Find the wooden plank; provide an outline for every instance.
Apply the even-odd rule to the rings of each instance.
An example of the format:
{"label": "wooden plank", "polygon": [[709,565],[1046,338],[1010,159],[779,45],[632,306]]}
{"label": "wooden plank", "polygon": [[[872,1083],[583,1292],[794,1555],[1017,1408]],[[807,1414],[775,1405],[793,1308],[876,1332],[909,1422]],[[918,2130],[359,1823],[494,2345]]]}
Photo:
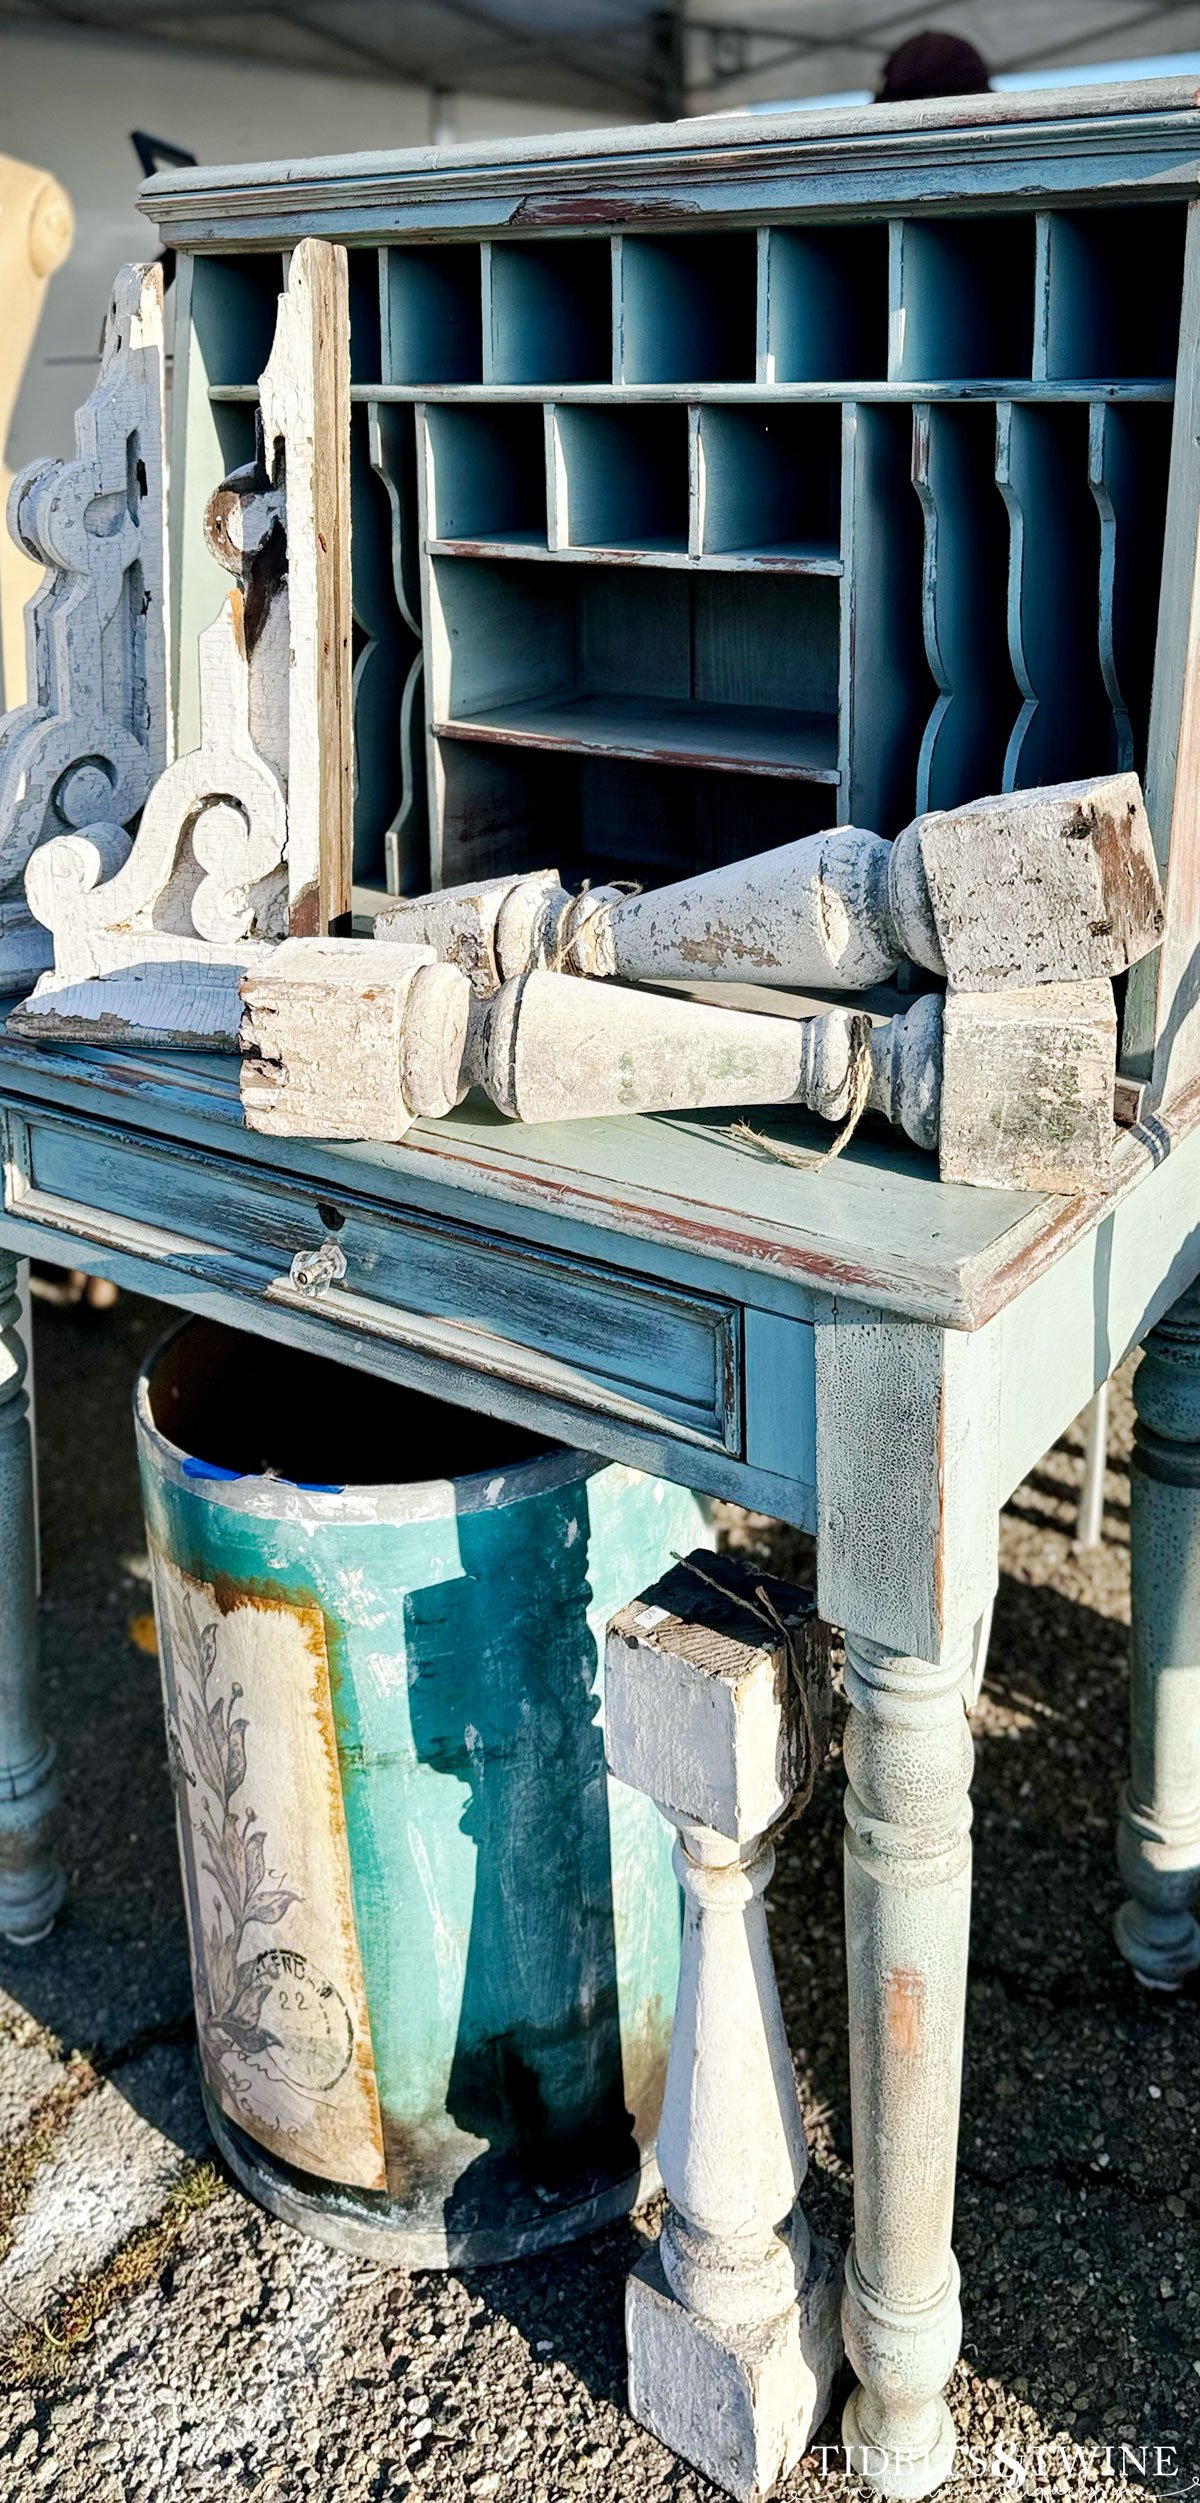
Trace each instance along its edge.
{"label": "wooden plank", "polygon": [[923,610],[927,659],[939,692],[923,736],[917,770],[917,810],[944,809],[1001,787],[1005,750],[1018,697],[1008,664],[1005,627],[1008,548],[1003,506],[995,485],[995,418],[989,410],[925,406],[914,409],[913,480],[924,517]]}
{"label": "wooden plank", "polygon": [[818,1526],[818,1603],[821,1614],[858,1635],[919,1659],[937,1663],[954,1653],[988,1606],[997,1583],[999,1366],[997,1344],[989,1333],[944,1333],[890,1317],[838,1295],[815,1327]]}
{"label": "wooden plank", "polygon": [[292,257],[270,357],[260,379],[260,409],[266,464],[273,476],[286,449],[289,632],[288,779],[288,928],[294,936],[349,929],[353,834],[352,608],[350,574],[349,311],[347,261],[342,248],[305,237]]}
{"label": "wooden plank", "polygon": [[624,212],[679,227],[703,212],[730,224],[762,224],[779,212],[792,217],[799,198],[810,212],[902,201],[977,202],[981,190],[1021,205],[1097,190],[1115,195],[1139,178],[1182,198],[1194,187],[1198,152],[1194,80],[1171,79],[1112,87],[1099,100],[1094,86],[1029,95],[980,96],[864,110],[745,116],[666,126],[604,131],[486,143],[462,152],[452,174],[442,150],[418,150],[160,174],[142,187],[140,205],[173,239],[193,243],[220,232],[244,243],[280,231],[423,236],[492,230],[568,232],[618,222]]}
{"label": "wooden plank", "polygon": [[[848,394],[826,383],[751,386],[700,382],[693,384],[658,384],[562,386],[554,390],[555,405],[625,407],[646,405],[743,406],[749,401],[768,407],[825,405]],[[1005,378],[1005,398],[1017,404],[1041,406],[1088,405],[1097,401],[1170,406],[1175,396],[1175,383],[1161,379],[1098,379],[1051,382]],[[351,401],[380,400],[406,406],[417,399],[440,405],[543,405],[547,398],[545,385],[367,385],[351,383]],[[996,404],[995,380],[956,379],[902,382],[867,380],[852,387],[854,403],[910,408],[915,404]],[[215,405],[254,405],[257,395],[255,387],[213,387],[209,396]]]}
{"label": "wooden plank", "polygon": [[785,1479],[805,1478],[807,1456],[815,1451],[815,1360],[814,1331],[810,1323],[748,1305],[743,1316],[745,1399],[745,1453],[748,1463]]}
{"label": "wooden plank", "polygon": [[653,757],[661,762],[704,763],[717,769],[790,775],[802,780],[836,784],[836,719],[763,707],[692,703],[665,696],[644,702],[633,696],[579,694],[560,701],[534,699],[473,714],[456,713],[434,724],[438,737],[555,748],[570,753],[603,752],[629,758]]}
{"label": "wooden plank", "polygon": [[1185,259],[1179,390],[1175,407],[1145,784],[1147,809],[1167,896],[1168,933],[1157,959],[1131,975],[1125,1007],[1123,1065],[1131,1076],[1150,1079],[1155,1100],[1167,1103],[1200,1070],[1200,834],[1194,798],[1200,773],[1200,361],[1193,347],[1200,328],[1200,201],[1189,208]]}
{"label": "wooden plank", "polygon": [[1000,1431],[1002,1500],[1168,1307],[1200,1272],[1200,1245],[1196,1225],[1197,1192],[1200,1188],[1200,1130],[1193,1125],[1174,1137],[1158,1116],[1150,1114],[1139,1132],[1148,1153],[1162,1159],[1142,1184],[1106,1210],[1082,1238],[1063,1244],[1054,1263],[1022,1289],[989,1326],[998,1339],[1003,1387]]}
{"label": "wooden plank", "polygon": [[922,618],[923,546],[920,508],[911,488],[911,418],[908,409],[869,406],[855,400],[843,407],[843,489],[841,542],[846,581],[841,622],[840,756],[843,817],[890,836],[914,815],[919,748],[936,692],[926,662]]}

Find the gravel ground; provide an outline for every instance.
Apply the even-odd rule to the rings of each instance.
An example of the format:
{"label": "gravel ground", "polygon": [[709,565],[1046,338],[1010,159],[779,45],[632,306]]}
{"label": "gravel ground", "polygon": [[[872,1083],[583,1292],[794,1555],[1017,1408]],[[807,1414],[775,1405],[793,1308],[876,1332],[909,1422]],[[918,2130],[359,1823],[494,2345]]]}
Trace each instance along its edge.
{"label": "gravel ground", "polygon": [[[37,1335],[48,1707],[62,1741],[71,1908],[43,1948],[0,1958],[0,2497],[51,2495],[71,2503],[385,2498],[708,2502],[716,2491],[629,2422],[623,2410],[622,2281],[654,2214],[525,2266],[404,2279],[325,2251],[259,2215],[210,2160],[191,2067],[189,1994],[153,1656],[143,1648],[148,1599],[128,1402],[136,1362],[162,1326],[161,1311],[126,1297],[111,1315],[38,1308]],[[976,1897],[956,2242],[964,2276],[965,2352],[949,2396],[968,2451],[945,2496],[1200,2493],[1200,1991],[1162,2002],[1138,1994],[1111,1945],[1113,1804],[1121,1767],[1128,1574],[1128,1381],[1118,1391],[1103,1549],[1080,1557],[1071,1546],[1081,1438],[1069,1435],[1008,1506],[987,1694],[977,1710]],[[814,2225],[845,2239],[851,2184],[839,1874],[841,1766],[834,1756],[805,1819],[786,1835],[772,1897],[772,1932],[813,2148],[808,2209]],[[802,1539],[731,1511],[726,1534],[785,1573],[806,1567]],[[791,2503],[850,2492],[836,2449],[811,2453],[783,2490]]]}

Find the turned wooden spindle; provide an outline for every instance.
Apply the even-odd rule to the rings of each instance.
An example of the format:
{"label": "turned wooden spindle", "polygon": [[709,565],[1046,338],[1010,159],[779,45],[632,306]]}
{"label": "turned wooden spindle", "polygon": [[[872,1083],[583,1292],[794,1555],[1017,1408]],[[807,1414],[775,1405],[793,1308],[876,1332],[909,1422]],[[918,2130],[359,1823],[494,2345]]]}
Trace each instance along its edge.
{"label": "turned wooden spindle", "polygon": [[19,1943],[30,1943],[47,1932],[63,1899],[66,1880],[51,1840],[51,1824],[58,1800],[54,1745],[43,1733],[37,1697],[36,1555],[32,1448],[26,1388],[27,1355],[22,1334],[15,1254],[0,1250],[0,1545],[5,1603],[0,1623],[0,1934]]}
{"label": "turned wooden spindle", "polygon": [[846,1690],[851,1708],[843,1747],[847,1776],[845,1882],[856,2229],[846,2260],[843,2323],[846,2351],[859,2379],[842,2418],[848,2464],[886,2495],[915,2498],[932,2492],[951,2473],[956,2437],[942,2392],[962,2342],[958,2271],[951,2243],[966,1984],[971,1874],[969,1787],[974,1751],[966,1712],[975,1690],[976,1644],[971,1636],[942,1667],[898,1655],[847,1632]]}
{"label": "turned wooden spindle", "polygon": [[1200,1888],[1200,1286],[1192,1285],[1150,1333],[1133,1383],[1136,1420],[1131,1471],[1132,1626],[1130,1649],[1131,1759],[1118,1827],[1118,1860],[1130,1896],[1116,1916],[1117,1942],[1141,1982],[1150,1987],[1172,1990],[1200,1965],[1200,1928],[1193,1907]]}
{"label": "turned wooden spindle", "polygon": [[1063,1192],[1104,1186],[1112,1154],[1117,1019],[1108,981],[1035,986],[1022,992],[928,995],[882,1024],[842,1008],[802,1020],[647,992],[576,984],[559,975],[536,972],[507,983],[482,1007],[475,1023],[476,1075],[503,1113],[526,1122],[759,1104],[804,1106],[830,1121],[842,1122],[855,1106],[858,1056],[870,1054],[866,1107],[880,1111],[922,1148],[937,1148],[943,1179]]}
{"label": "turned wooden spindle", "polygon": [[1108,982],[1039,986],[1022,993],[928,996],[881,1024],[847,1009],[799,1019],[621,988],[576,983],[561,975],[534,972],[482,998],[456,965],[433,961],[433,948],[377,940],[289,943],[263,955],[242,979],[243,1101],[250,1126],[298,1135],[397,1140],[416,1116],[444,1113],[476,1084],[508,1118],[530,1123],[742,1105],[800,1105],[838,1123],[869,1106],[883,1113],[921,1147],[937,1149],[946,1179],[1063,1191],[1097,1187],[1108,1177],[1117,1025]]}
{"label": "turned wooden spindle", "polygon": [[840,2354],[837,2324],[838,2268],[829,2247],[815,2242],[796,2200],[808,2167],[805,2140],[762,1900],[775,1863],[770,1833],[812,1776],[828,1730],[828,1652],[808,1595],[707,1552],[680,1565],[611,1621],[607,1639],[606,1746],[613,1774],[654,1798],[678,1834],[674,1861],[685,1896],[680,1981],[657,2147],[669,2203],[659,2245],[627,2282],[630,2410],[657,2436],[743,2503],[767,2494],[799,2457],[824,2411]]}
{"label": "turned wooden spindle", "polygon": [[888,980],[906,959],[972,992],[1114,975],[1148,951],[1163,935],[1165,909],[1137,776],[1124,774],[989,797],[917,819],[891,842],[857,826],[842,826],[643,894],[609,886],[571,894],[552,871],[498,878],[392,904],[375,923],[383,938],[432,945],[485,991],[526,972],[550,970],[633,981],[724,979],[794,988],[862,990]]}

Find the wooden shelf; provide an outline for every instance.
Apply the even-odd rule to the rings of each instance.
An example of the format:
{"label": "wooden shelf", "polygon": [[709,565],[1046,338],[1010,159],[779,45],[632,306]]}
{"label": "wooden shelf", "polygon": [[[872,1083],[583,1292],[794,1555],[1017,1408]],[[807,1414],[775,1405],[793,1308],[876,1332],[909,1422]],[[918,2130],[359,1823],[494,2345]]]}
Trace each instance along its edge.
{"label": "wooden shelf", "polygon": [[646,541],[637,546],[548,548],[541,537],[532,532],[521,537],[462,539],[429,539],[425,544],[430,555],[525,560],[563,564],[663,567],[687,571],[794,573],[836,578],[843,574],[843,564],[835,545],[817,542],[740,550],[692,557],[679,545]]}
{"label": "wooden shelf", "polygon": [[768,708],[612,695],[581,695],[535,699],[435,723],[437,737],[551,749],[569,753],[594,753],[675,764],[701,763],[717,769],[774,775],[827,784],[838,782],[836,718]]}
{"label": "wooden shelf", "polygon": [[[1022,377],[896,381],[849,379],[799,383],[652,385],[602,384],[566,386],[483,384],[351,383],[351,401],[435,405],[520,403],[582,405],[684,404],[703,405],[872,402],[908,404],[943,401],[1097,402],[1171,402],[1175,394],[1174,376],[1151,375],[1118,379],[1103,376],[1034,382]],[[217,384],[208,386],[209,401],[257,404],[258,384]]]}

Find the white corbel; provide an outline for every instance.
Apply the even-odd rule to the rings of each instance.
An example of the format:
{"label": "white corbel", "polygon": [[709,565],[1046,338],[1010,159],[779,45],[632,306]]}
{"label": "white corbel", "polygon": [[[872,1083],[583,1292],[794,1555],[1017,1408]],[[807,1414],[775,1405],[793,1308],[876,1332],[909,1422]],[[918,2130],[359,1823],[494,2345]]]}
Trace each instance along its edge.
{"label": "white corbel", "polygon": [[18,1033],[234,1048],[240,1013],[238,978],[289,933],[318,933],[347,922],[351,820],[347,266],[344,249],[308,238],[293,253],[270,358],[262,379],[258,460],[224,482],[209,501],[205,530],[211,552],[235,578],[224,609],[200,640],[200,745],[169,767],[151,791],[134,840],[103,818],[45,847],[31,866],[26,888],[32,909],[54,936],[54,967],[9,1022]]}
{"label": "white corbel", "polygon": [[167,574],[164,491],[162,289],[160,268],[133,264],[119,271],[105,323],[99,377],[76,419],[76,458],[34,462],[15,476],[8,502],[8,527],[19,548],[46,567],[45,579],[26,606],[27,702],[0,719],[0,992],[25,989],[50,957],[50,941],[29,913],[23,889],[25,867],[38,848],[100,820],[127,829],[172,752],[166,628]]}

